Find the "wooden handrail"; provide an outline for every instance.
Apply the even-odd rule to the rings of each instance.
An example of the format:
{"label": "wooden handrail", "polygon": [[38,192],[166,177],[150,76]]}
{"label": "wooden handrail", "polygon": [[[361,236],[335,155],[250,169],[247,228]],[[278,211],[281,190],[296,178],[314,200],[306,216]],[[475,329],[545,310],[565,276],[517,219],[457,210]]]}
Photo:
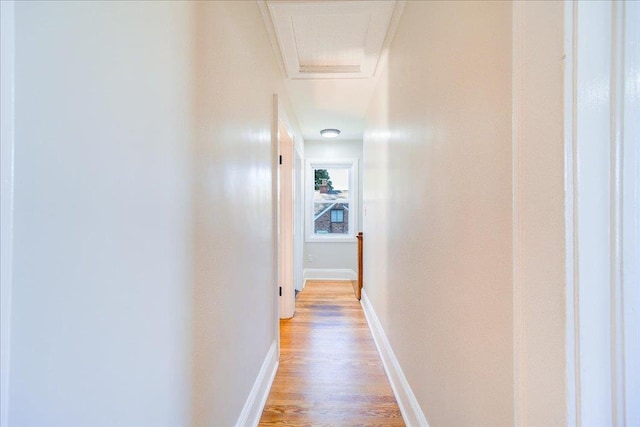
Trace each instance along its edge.
{"label": "wooden handrail", "polygon": [[359,301],[361,298],[361,291],[363,287],[363,232],[359,232],[357,236],[358,244],[358,278],[355,290],[356,297]]}

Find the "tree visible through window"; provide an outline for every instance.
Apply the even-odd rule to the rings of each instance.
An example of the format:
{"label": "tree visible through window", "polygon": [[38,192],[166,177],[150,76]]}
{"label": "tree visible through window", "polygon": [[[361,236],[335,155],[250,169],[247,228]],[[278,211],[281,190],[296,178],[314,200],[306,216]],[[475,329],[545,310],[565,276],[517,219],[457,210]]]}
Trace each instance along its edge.
{"label": "tree visible through window", "polygon": [[315,190],[319,190],[322,185],[326,185],[329,190],[333,190],[332,182],[330,179],[328,171],[325,169],[315,169],[314,173],[315,179]]}

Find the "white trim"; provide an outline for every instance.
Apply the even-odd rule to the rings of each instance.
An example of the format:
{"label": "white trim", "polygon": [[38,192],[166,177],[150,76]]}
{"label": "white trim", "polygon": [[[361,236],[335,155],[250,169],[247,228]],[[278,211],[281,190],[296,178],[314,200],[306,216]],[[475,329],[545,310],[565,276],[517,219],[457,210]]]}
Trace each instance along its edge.
{"label": "white trim", "polygon": [[592,3],[572,1],[565,3],[565,46],[568,58],[565,69],[565,154],[566,158],[567,318],[567,425],[640,425],[640,416],[637,403],[640,394],[640,374],[637,366],[640,332],[637,312],[640,304],[638,293],[638,186],[639,95],[638,26],[640,11],[635,2]]}
{"label": "white trim", "polygon": [[304,159],[303,154],[296,149],[293,156],[294,190],[294,288],[301,292],[304,285],[303,275],[304,265]]}
{"label": "white trim", "polygon": [[621,4],[624,9],[622,26],[624,30],[623,36],[624,80],[624,110],[622,135],[623,139],[622,168],[622,290],[623,334],[622,353],[623,351],[624,397],[625,411],[623,423],[627,425],[640,425],[640,387],[640,311],[640,224],[640,40],[640,2],[625,2]]}
{"label": "white trim", "polygon": [[267,4],[266,0],[256,0],[258,4],[265,26],[267,32],[270,40],[276,61],[283,77],[287,78],[289,77],[285,68],[284,63],[283,56],[279,46],[272,17]]}
{"label": "white trim", "polygon": [[294,176],[293,163],[294,143],[288,130],[283,122],[279,121],[278,144],[281,160],[278,171],[279,192],[278,196],[279,210],[278,218],[279,224],[278,242],[279,258],[278,266],[279,270],[279,285],[282,291],[280,297],[280,318],[293,318],[295,311],[294,275],[294,248],[295,238],[294,221],[295,213],[293,180]]}
{"label": "white trim", "polygon": [[307,268],[309,269],[304,269],[303,278],[306,286],[306,280],[327,280],[346,281],[357,280],[357,274],[354,270],[350,269],[315,269]]}
{"label": "white trim", "polygon": [[623,17],[624,5],[620,2],[612,2],[612,17],[611,75],[610,82],[611,99],[610,106],[610,143],[611,147],[610,172],[610,267],[611,347],[612,407],[613,411],[612,418],[614,426],[624,426],[625,408],[624,382],[623,324],[622,272],[623,268],[622,255],[622,169],[623,138],[622,134],[624,110],[623,105],[624,98],[623,37]]}
{"label": "white trim", "polygon": [[363,288],[361,302],[364,313],[386,373],[389,380],[406,425],[410,427],[415,426],[421,426],[428,427],[429,425],[425,416],[404,374],[387,338],[382,326],[364,289]]}
{"label": "white trim", "polygon": [[15,3],[11,1],[0,1],[0,65],[1,71],[0,96],[1,182],[0,269],[0,395],[0,426],[4,427],[8,426],[10,378],[11,311],[13,247],[14,183],[15,116],[15,104],[14,100],[15,82]]}
{"label": "white trim", "polygon": [[259,422],[274,379],[278,368],[278,343],[274,340],[271,345],[252,388],[246,401],[242,411],[236,423],[236,427],[257,426]]}
{"label": "white trim", "polygon": [[373,77],[377,77],[387,61],[390,47],[400,22],[406,2],[406,0],[397,0],[394,7],[383,45],[373,76]]}
{"label": "white trim", "polygon": [[[358,239],[354,236],[337,237],[330,234],[325,235],[316,235],[312,237],[308,236],[304,242],[311,243],[356,243]],[[321,237],[323,236],[329,236],[327,237]]]}
{"label": "white trim", "polygon": [[566,317],[565,337],[566,377],[566,396],[567,426],[571,427],[579,425],[580,378],[579,371],[579,343],[577,339],[579,332],[579,324],[577,280],[578,275],[577,264],[577,216],[576,212],[577,196],[575,190],[577,178],[574,168],[576,153],[575,131],[576,115],[575,107],[576,99],[576,78],[575,74],[576,54],[575,45],[577,37],[577,30],[575,25],[577,10],[577,4],[572,1],[564,1],[564,50],[565,54],[564,63],[564,155],[565,215],[565,243]]}
{"label": "white trim", "polygon": [[279,115],[279,99],[278,94],[273,94],[272,101],[271,147],[272,161],[271,173],[272,183],[272,231],[271,235],[272,241],[272,265],[273,315],[273,326],[274,336],[277,342],[277,356],[279,359],[280,347],[280,317],[279,276],[279,210],[279,141],[278,137]]}
{"label": "white trim", "polygon": [[611,260],[614,255],[611,250],[612,238],[611,229],[612,219],[611,214],[613,195],[611,191],[611,123],[612,105],[611,82],[613,70],[611,62],[614,30],[613,24],[612,3],[604,2],[577,2],[574,25],[576,29],[574,70],[576,78],[574,140],[575,144],[574,171],[576,178],[574,190],[576,203],[575,208],[576,233],[574,237],[577,243],[575,257],[577,275],[575,284],[577,292],[576,304],[578,315],[577,348],[579,384],[577,425],[613,425],[614,401],[613,391],[614,381],[612,374],[614,352],[611,347],[612,337],[612,305]]}

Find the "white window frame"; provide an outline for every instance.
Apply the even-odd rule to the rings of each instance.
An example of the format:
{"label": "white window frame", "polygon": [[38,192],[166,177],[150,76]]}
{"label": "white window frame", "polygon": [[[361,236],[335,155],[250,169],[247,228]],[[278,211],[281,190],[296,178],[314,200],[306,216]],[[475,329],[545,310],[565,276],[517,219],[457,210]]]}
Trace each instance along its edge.
{"label": "white window frame", "polygon": [[[359,204],[358,183],[358,159],[307,159],[305,173],[305,230],[306,242],[357,242],[356,238],[358,230]],[[349,206],[348,225],[349,233],[344,235],[336,234],[314,234],[314,211],[313,207],[314,197],[315,176],[314,169],[330,169],[332,168],[344,168],[349,170]]]}

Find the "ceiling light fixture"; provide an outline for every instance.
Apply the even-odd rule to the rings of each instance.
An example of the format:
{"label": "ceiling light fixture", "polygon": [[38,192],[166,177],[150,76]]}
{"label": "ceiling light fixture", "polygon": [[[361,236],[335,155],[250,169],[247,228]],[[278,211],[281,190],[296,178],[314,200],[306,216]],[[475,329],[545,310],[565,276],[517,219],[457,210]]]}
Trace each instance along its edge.
{"label": "ceiling light fixture", "polygon": [[321,136],[325,138],[333,138],[337,137],[340,133],[340,130],[336,129],[324,129],[320,131]]}

